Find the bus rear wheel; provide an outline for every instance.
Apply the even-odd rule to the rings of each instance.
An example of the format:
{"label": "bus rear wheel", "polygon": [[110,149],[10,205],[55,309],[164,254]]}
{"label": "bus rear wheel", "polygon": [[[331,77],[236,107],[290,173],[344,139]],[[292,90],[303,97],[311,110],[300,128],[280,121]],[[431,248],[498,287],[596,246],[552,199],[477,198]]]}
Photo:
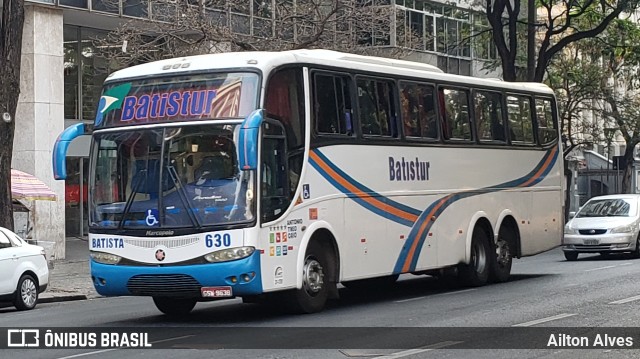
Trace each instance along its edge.
{"label": "bus rear wheel", "polygon": [[489,277],[490,267],[490,250],[489,239],[485,231],[481,227],[476,227],[473,232],[471,247],[471,256],[469,264],[461,264],[459,267],[459,277],[465,285],[475,287],[481,286],[487,283]]}
{"label": "bus rear wheel", "polygon": [[155,297],[154,295],[153,299],[154,303],[158,309],[163,313],[170,316],[183,316],[189,314],[196,304],[197,300],[194,298],[185,298],[163,297]]}
{"label": "bus rear wheel", "polygon": [[323,310],[328,298],[329,290],[329,284],[327,280],[327,273],[332,262],[327,250],[316,241],[311,241],[306,251],[302,276],[302,288],[293,290],[285,293],[286,304],[288,306],[287,310],[297,313],[314,313]]}
{"label": "bus rear wheel", "polygon": [[493,282],[505,282],[509,279],[512,266],[514,249],[511,243],[510,239],[514,238],[510,229],[504,228],[500,232],[498,239],[495,245],[495,256],[491,262],[491,268],[490,277]]}

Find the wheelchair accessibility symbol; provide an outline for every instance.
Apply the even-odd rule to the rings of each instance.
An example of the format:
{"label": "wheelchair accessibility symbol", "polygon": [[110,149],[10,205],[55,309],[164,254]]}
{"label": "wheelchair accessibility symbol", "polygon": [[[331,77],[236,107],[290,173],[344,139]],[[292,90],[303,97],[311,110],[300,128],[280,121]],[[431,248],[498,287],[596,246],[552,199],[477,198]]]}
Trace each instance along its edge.
{"label": "wheelchair accessibility symbol", "polygon": [[157,219],[158,211],[155,209],[150,209],[148,210],[147,211],[146,222],[147,226],[154,226],[160,223],[158,221]]}

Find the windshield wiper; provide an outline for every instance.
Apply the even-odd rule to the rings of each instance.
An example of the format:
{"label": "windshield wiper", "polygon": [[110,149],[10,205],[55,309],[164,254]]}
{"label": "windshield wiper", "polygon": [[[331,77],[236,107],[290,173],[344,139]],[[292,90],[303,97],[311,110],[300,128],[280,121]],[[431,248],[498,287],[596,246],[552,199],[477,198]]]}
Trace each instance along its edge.
{"label": "windshield wiper", "polygon": [[132,191],[128,198],[124,208],[122,212],[122,217],[118,227],[118,229],[122,229],[124,225],[126,218],[127,214],[128,214],[131,207],[134,199],[138,192],[138,190],[142,182],[142,177],[146,178],[147,169],[140,170],[140,174],[144,173],[144,176],[140,175],[136,184],[132,187]]}
{"label": "windshield wiper", "polygon": [[186,191],[180,180],[176,170],[174,166],[167,163],[166,167],[172,180],[177,188],[177,191],[180,198],[184,205],[186,210],[189,217],[192,222],[192,224],[201,229],[202,225],[192,210],[191,204],[188,199]]}

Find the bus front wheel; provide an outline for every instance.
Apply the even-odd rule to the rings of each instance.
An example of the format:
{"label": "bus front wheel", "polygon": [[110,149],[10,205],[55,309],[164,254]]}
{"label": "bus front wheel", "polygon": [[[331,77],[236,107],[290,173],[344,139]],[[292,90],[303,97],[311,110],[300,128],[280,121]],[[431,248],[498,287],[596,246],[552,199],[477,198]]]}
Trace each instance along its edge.
{"label": "bus front wheel", "polygon": [[314,313],[323,310],[328,298],[329,290],[329,286],[327,274],[331,265],[330,256],[325,248],[318,241],[311,241],[306,251],[302,276],[303,283],[301,289],[297,289],[286,293],[288,310],[298,313]]}
{"label": "bus front wheel", "polygon": [[490,248],[489,239],[485,231],[481,227],[476,227],[473,232],[471,247],[471,256],[469,264],[461,264],[458,271],[460,278],[465,285],[475,287],[481,286],[487,283],[489,276],[491,259],[490,254]]}
{"label": "bus front wheel", "polygon": [[184,298],[162,297],[153,297],[154,303],[159,310],[163,313],[170,316],[181,316],[189,314],[195,306],[197,302],[195,298]]}

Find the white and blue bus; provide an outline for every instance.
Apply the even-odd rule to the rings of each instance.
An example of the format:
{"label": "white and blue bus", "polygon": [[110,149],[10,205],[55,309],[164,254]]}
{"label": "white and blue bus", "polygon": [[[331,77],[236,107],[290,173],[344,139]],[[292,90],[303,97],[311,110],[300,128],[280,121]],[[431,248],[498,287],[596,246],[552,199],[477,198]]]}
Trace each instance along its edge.
{"label": "white and blue bus", "polygon": [[159,310],[170,315],[187,314],[198,301],[240,297],[248,301],[276,296],[293,310],[310,313],[322,310],[328,298],[338,297],[338,285],[393,282],[402,274],[435,274],[451,269],[469,286],[508,280],[513,258],[533,255],[560,246],[563,226],[563,166],[554,93],[539,83],[513,83],[446,74],[430,65],[321,50],[214,54],[165,60],[136,66],[113,73],[106,81],[93,126],[78,124],[63,131],[54,148],[53,163],[56,179],[65,179],[65,151],[75,136],[92,134],[89,187],[89,235],[91,275],[97,292],[106,296],[151,296]]}

